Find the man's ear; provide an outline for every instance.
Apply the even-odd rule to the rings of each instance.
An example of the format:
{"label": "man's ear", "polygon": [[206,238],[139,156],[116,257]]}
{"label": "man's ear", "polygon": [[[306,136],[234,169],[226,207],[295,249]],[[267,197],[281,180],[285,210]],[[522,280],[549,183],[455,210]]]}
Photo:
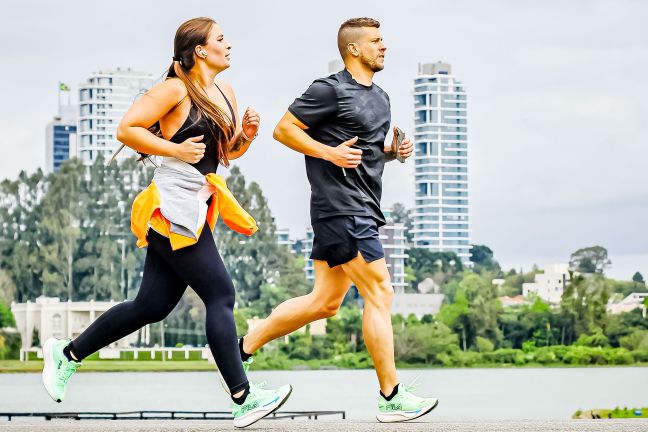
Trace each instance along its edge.
{"label": "man's ear", "polygon": [[348,43],[347,45],[347,49],[350,55],[357,57],[360,53],[359,47],[357,43]]}

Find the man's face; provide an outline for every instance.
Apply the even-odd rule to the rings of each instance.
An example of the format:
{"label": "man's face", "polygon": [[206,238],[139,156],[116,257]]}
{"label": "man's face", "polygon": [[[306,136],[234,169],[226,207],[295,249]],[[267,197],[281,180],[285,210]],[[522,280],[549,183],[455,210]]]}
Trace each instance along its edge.
{"label": "man's face", "polygon": [[359,55],[361,62],[374,72],[381,71],[384,67],[384,59],[386,47],[381,36],[379,28],[371,27],[362,27],[360,36],[357,43],[359,51]]}

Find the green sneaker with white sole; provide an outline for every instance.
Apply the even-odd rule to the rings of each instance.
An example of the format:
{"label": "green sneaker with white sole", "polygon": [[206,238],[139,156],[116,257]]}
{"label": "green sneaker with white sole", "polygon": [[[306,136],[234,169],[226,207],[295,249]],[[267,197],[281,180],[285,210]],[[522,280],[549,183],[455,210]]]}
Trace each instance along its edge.
{"label": "green sneaker with white sole", "polygon": [[71,377],[82,363],[67,359],[62,350],[71,342],[68,340],[58,340],[50,337],[43,346],[43,355],[44,365],[42,373],[42,380],[45,388],[53,400],[59,403],[65,399],[67,383]]}
{"label": "green sneaker with white sole", "polygon": [[251,383],[249,393],[242,405],[232,402],[231,406],[234,419],[234,426],[238,428],[244,428],[256,422],[278,410],[286,401],[292,392],[291,385],[285,385],[274,390],[264,389],[264,383],[257,384]]}
{"label": "green sneaker with white sole", "polygon": [[422,398],[411,394],[412,386],[406,386],[399,384],[397,394],[388,402],[381,394],[378,398],[379,412],[376,419],[380,422],[401,422],[413,420],[422,416],[432,411],[438,404],[438,399],[434,398]]}

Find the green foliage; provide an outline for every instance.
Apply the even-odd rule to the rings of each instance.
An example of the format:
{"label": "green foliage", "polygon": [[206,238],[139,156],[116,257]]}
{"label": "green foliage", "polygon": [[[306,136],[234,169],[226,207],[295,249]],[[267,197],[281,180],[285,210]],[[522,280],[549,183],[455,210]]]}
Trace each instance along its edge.
{"label": "green foliage", "polygon": [[452,279],[463,271],[463,264],[457,255],[453,252],[434,252],[426,249],[416,248],[412,248],[408,250],[408,256],[407,265],[412,269],[416,282],[420,283],[427,278],[432,278],[437,284],[441,285]]}
{"label": "green foliage", "polygon": [[607,314],[606,308],[611,292],[610,284],[601,274],[586,278],[580,275],[572,274],[570,283],[566,287],[563,293],[561,304],[562,318],[565,331],[564,343],[570,344],[583,334],[591,334],[601,330],[602,324],[606,323]]}
{"label": "green foliage", "polygon": [[7,327],[15,327],[16,323],[13,314],[8,306],[0,302],[0,328]]}
{"label": "green foliage", "polygon": [[608,253],[606,248],[599,246],[591,246],[593,247],[580,248],[571,255],[569,264],[571,269],[578,272],[587,274],[592,273],[604,273],[605,269],[611,265],[611,262],[608,257]]}
{"label": "green foliage", "polygon": [[18,359],[21,346],[21,341],[20,334],[16,331],[12,331],[5,329],[0,328],[0,360],[11,359]]}
{"label": "green foliage", "polygon": [[633,276],[632,279],[633,282],[645,284],[645,281],[641,273],[637,271]]}
{"label": "green foliage", "polygon": [[582,334],[574,344],[578,346],[599,347],[605,347],[609,346],[609,339],[600,331],[598,331],[590,335]]}
{"label": "green foliage", "polygon": [[413,232],[412,234],[413,227],[413,223],[411,218],[409,212],[403,204],[399,203],[395,203],[392,208],[391,215],[395,223],[401,223],[405,225],[405,233],[406,241],[410,244],[413,240]]}
{"label": "green foliage", "polygon": [[255,308],[260,315],[265,315],[281,301],[287,298],[306,294],[312,286],[306,279],[303,269],[287,248],[277,244],[275,235],[276,227],[265,197],[259,185],[255,182],[247,183],[239,168],[235,166],[230,169],[230,174],[227,180],[228,187],[239,202],[257,221],[259,229],[253,236],[247,237],[228,228],[220,220],[214,234],[220,252],[236,287],[240,305],[251,306],[253,302],[259,301]]}
{"label": "green foliage", "polygon": [[407,323],[403,321],[394,325],[394,336],[395,352],[397,360],[407,363],[439,364],[443,363],[443,355],[451,355],[453,351],[458,350],[457,337],[447,326],[442,323]]}
{"label": "green foliage", "polygon": [[620,346],[629,350],[648,350],[648,330],[636,329],[628,335],[620,338]]}
{"label": "green foliage", "polygon": [[[130,205],[135,195],[147,183],[151,173],[133,160],[127,160],[119,164],[106,165],[100,156],[92,167],[85,167],[77,158],[64,163],[58,172],[46,176],[39,170],[31,176],[22,171],[16,181],[4,180],[0,185],[0,267],[6,272],[15,288],[15,300],[22,302],[44,295],[76,300],[121,300],[129,288],[138,286],[144,253],[136,248],[130,229]],[[124,241],[123,260],[119,241]]]}
{"label": "green foliage", "polygon": [[471,256],[470,261],[474,263],[474,271],[479,273],[488,272],[498,275],[500,274],[501,270],[499,263],[494,258],[493,251],[488,246],[482,245],[472,245],[470,252]]}
{"label": "green foliage", "polygon": [[494,351],[494,344],[489,339],[479,336],[476,339],[476,341],[477,351],[481,353],[488,353]]}

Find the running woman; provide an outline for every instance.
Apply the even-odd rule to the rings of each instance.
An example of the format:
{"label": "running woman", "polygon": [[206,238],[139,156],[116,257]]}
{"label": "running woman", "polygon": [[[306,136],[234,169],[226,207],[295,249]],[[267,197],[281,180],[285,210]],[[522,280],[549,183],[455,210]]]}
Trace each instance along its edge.
{"label": "running woman", "polygon": [[135,198],[130,223],[141,247],[148,246],[140,289],[135,299],[115,306],[102,315],[74,340],[47,339],[43,349],[44,359],[43,382],[50,396],[59,403],[64,400],[68,381],[87,356],[149,324],[160,321],[170,314],[189,284],[206,305],[206,331],[210,349],[232,400],[234,427],[245,427],[277,410],[288,398],[292,389],[289,384],[271,391],[249,382],[240,360],[233,310],[235,289],[216,247],[212,233],[219,214],[229,227],[247,235],[253,234],[257,229],[255,220],[243,210],[229,191],[223,178],[215,174],[219,164],[227,165],[247,151],[259,128],[260,118],[255,110],[248,108],[242,118],[238,118],[236,100],[231,85],[215,77],[230,66],[231,45],[225,39],[220,26],[210,18],[194,18],[182,24],[175,34],[173,60],[165,80],[151,89],[130,108],[117,129],[117,139],[141,154],[162,156],[162,164],[156,169],[152,184]]}
{"label": "running woman", "polygon": [[[374,363],[380,387],[377,419],[381,422],[397,422],[415,419],[430,412],[438,403],[438,399],[416,397],[410,388],[399,383],[395,367],[391,309],[393,290],[378,230],[386,222],[380,206],[384,163],[397,157],[392,151],[391,140],[385,145],[391,118],[389,97],[373,80],[374,74],[384,68],[385,45],[379,30],[380,22],[369,18],[355,18],[342,23],[338,33],[338,47],[346,68],[333,75],[314,81],[302,96],[296,99],[275,128],[274,138],[290,148],[305,155],[306,169],[312,192],[310,209],[314,239],[311,257],[314,261],[315,283],[312,293],[282,302],[261,325],[255,327],[239,341],[241,356],[246,368],[250,367],[253,353],[268,342],[292,332],[313,321],[335,315],[352,282],[364,298],[363,325],[364,340]],[[409,139],[404,139],[399,151],[400,158],[409,158],[414,148]]]}

